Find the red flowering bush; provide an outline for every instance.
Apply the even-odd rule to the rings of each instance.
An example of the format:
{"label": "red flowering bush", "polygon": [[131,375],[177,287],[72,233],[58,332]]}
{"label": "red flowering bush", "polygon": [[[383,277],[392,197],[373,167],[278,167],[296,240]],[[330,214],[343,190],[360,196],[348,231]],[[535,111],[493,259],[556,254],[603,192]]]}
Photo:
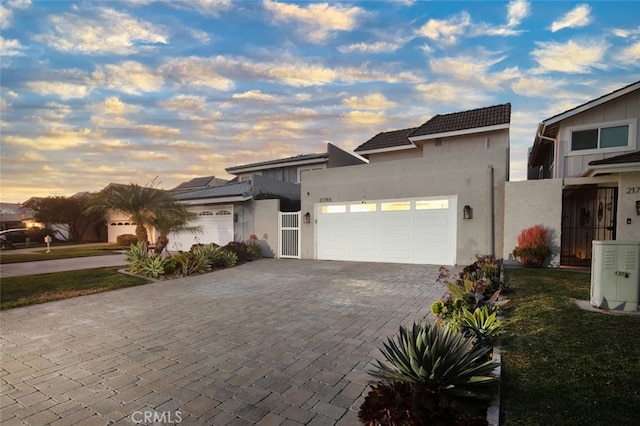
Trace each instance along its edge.
{"label": "red flowering bush", "polygon": [[523,229],[518,237],[518,245],[513,252],[514,257],[518,258],[523,265],[528,266],[541,267],[546,257],[550,256],[552,253],[548,243],[548,232],[542,225],[536,225],[529,228]]}

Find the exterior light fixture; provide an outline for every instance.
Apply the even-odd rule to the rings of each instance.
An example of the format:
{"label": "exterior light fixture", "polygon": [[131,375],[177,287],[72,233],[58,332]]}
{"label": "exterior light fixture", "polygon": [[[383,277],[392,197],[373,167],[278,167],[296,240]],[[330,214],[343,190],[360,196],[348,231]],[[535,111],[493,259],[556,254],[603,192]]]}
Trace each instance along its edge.
{"label": "exterior light fixture", "polygon": [[635,202],[636,213],[639,217],[640,215],[640,200],[639,200]]}
{"label": "exterior light fixture", "polygon": [[311,221],[310,213],[308,212],[306,212],[303,217],[303,222],[307,224],[309,224]]}
{"label": "exterior light fixture", "polygon": [[463,209],[463,219],[472,219],[473,217],[473,210],[469,205],[465,205]]}

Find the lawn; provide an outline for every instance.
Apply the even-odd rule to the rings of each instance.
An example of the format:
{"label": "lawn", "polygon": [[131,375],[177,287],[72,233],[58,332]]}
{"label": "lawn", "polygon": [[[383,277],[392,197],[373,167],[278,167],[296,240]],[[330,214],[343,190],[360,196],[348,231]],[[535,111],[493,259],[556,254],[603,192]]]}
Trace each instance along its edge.
{"label": "lawn", "polygon": [[122,251],[122,247],[114,245],[101,245],[97,246],[93,245],[87,245],[79,247],[59,248],[52,249],[50,253],[46,253],[46,247],[39,250],[27,253],[19,251],[15,252],[6,250],[1,253],[0,260],[1,264],[46,260],[50,260],[91,256],[110,255],[116,254]]}
{"label": "lawn", "polygon": [[507,296],[512,301],[504,308],[505,332],[501,339],[502,355],[501,422],[510,426],[533,425],[626,425],[638,424],[638,409],[640,405],[640,317],[588,312],[577,307],[570,299],[588,300],[590,296],[590,275],[578,272],[540,269],[506,269],[505,279],[511,289]]}
{"label": "lawn", "polygon": [[150,283],[151,281],[147,279],[124,274],[118,272],[118,267],[100,268],[63,272],[2,278],[0,289],[0,309],[2,310],[90,294]]}

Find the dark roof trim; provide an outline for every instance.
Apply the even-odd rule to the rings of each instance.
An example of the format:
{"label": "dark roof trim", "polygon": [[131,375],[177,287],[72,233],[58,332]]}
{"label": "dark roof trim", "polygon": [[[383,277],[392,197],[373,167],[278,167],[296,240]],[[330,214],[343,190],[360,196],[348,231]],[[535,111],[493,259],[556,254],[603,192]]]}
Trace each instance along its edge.
{"label": "dark roof trim", "polygon": [[378,152],[383,152],[406,149],[416,148],[416,145],[411,142],[408,137],[416,128],[410,128],[385,132],[381,132],[376,135],[355,149],[354,152],[361,154],[368,154]]}
{"label": "dark roof trim", "polygon": [[275,160],[266,161],[231,167],[225,169],[225,171],[231,174],[236,174],[286,166],[300,165],[314,163],[324,162],[328,161],[329,153],[319,153],[315,154],[311,154],[301,155]]}

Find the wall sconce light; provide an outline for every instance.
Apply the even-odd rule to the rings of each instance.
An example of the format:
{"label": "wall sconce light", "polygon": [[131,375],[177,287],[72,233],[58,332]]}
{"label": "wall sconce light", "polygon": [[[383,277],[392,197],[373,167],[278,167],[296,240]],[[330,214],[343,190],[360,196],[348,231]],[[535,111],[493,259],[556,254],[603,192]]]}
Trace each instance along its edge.
{"label": "wall sconce light", "polygon": [[306,213],[305,213],[303,217],[303,221],[305,224],[309,224],[311,222],[310,213],[308,212]]}
{"label": "wall sconce light", "polygon": [[635,204],[636,209],[636,213],[639,217],[640,215],[640,200],[637,200]]}
{"label": "wall sconce light", "polygon": [[238,221],[238,215],[239,214],[235,213],[233,215],[233,221],[237,223]]}
{"label": "wall sconce light", "polygon": [[465,205],[463,209],[463,219],[472,219],[473,217],[473,210],[469,205]]}

